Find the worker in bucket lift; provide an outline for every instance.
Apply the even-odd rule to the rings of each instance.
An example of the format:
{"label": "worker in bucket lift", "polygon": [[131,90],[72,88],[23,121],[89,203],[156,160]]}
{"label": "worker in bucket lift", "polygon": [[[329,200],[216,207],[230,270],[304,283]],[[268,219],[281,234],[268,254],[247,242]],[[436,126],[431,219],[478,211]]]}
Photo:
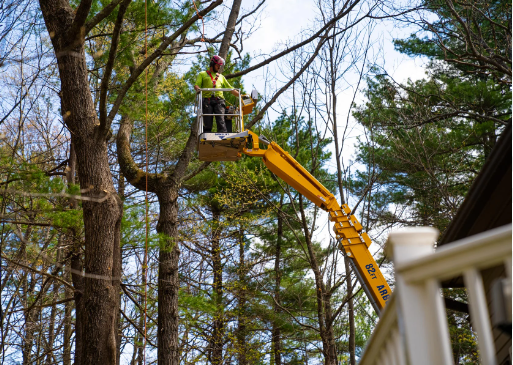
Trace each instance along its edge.
{"label": "worker in bucket lift", "polygon": [[[209,69],[199,73],[195,84],[194,88],[199,94],[200,88],[232,88],[224,76],[220,73],[220,69],[225,63],[224,59],[217,55],[214,55],[211,59]],[[202,102],[203,108],[203,114],[216,114],[217,133],[231,133],[232,129],[231,120],[227,128],[224,115],[226,107],[223,92],[219,91],[220,92],[203,92],[203,98]],[[211,133],[213,125],[213,116],[203,116],[204,126],[203,133]],[[236,90],[232,90],[231,93],[238,97],[240,93]]]}

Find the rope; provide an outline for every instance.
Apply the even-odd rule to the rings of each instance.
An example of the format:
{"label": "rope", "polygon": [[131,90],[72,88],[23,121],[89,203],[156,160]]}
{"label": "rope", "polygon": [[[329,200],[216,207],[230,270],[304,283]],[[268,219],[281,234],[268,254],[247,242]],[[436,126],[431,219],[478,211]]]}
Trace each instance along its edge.
{"label": "rope", "polygon": [[201,41],[204,42],[205,42],[204,35],[205,34],[204,23],[203,16],[200,15],[197,7],[194,0],[192,2],[193,4],[199,19],[203,20],[202,21],[202,36]]}
{"label": "rope", "polygon": [[[148,194],[148,175],[149,171],[148,166],[148,104],[148,69],[146,66],[145,71],[145,151],[146,163],[145,170],[146,168],[145,179],[145,246],[143,262],[144,288],[144,330],[143,353],[143,364],[146,365],[146,354],[147,332],[147,294],[148,248],[149,226],[149,222],[148,215],[149,217]],[[145,0],[145,60],[147,57],[147,43],[148,33],[147,6],[147,0]]]}

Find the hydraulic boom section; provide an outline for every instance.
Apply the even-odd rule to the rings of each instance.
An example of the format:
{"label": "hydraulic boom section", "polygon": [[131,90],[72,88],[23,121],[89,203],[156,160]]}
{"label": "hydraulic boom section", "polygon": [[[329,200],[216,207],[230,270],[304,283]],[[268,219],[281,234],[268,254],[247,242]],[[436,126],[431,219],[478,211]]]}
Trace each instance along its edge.
{"label": "hydraulic boom section", "polygon": [[[242,151],[248,156],[261,157],[265,165],[274,173],[304,196],[322,209],[328,211],[330,221],[334,222],[334,231],[339,242],[339,247],[350,259],[351,264],[377,313],[383,309],[391,294],[391,290],[374,259],[368,249],[372,242],[366,232],[362,232],[363,228],[346,204],[340,206],[336,200],[335,196],[316,179],[287,152],[274,142],[270,142],[250,131],[247,131],[248,135],[246,144]],[[267,149],[259,149],[259,141],[267,145]]]}

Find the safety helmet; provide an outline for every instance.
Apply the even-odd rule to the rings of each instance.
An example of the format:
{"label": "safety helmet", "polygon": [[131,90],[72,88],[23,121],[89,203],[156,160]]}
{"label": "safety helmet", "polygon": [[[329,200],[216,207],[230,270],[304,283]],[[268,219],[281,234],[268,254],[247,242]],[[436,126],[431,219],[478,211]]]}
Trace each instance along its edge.
{"label": "safety helmet", "polygon": [[211,58],[210,65],[213,66],[215,64],[217,64],[221,66],[224,65],[225,62],[223,58],[217,55],[215,55]]}

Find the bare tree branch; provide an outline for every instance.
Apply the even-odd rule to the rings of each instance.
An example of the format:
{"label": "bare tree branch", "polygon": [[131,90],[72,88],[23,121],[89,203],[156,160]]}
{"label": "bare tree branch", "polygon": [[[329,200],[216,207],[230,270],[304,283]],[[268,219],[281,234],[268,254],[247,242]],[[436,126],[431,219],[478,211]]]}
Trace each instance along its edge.
{"label": "bare tree branch", "polygon": [[131,1],[132,0],[124,0],[120,6],[114,27],[108,59],[100,87],[100,99],[99,112],[100,128],[102,132],[107,132],[107,93],[112,71],[116,57],[118,44],[119,44],[119,38],[125,13]]}
{"label": "bare tree branch", "polygon": [[36,269],[29,266],[13,260],[3,255],[1,255],[2,258],[14,265],[17,266],[30,270],[41,275],[47,276],[55,280],[60,282],[74,291],[77,291],[74,287],[73,285],[62,279],[56,276]]}
{"label": "bare tree branch", "polygon": [[249,129],[262,119],[265,113],[269,108],[277,99],[280,95],[290,87],[312,63],[314,61],[323,45],[327,39],[327,32],[321,39],[318,44],[314,52],[309,59],[303,66],[299,71],[299,72],[295,74],[293,78],[291,78],[287,84],[283,86],[259,112],[252,120],[247,123],[246,128]]}
{"label": "bare tree branch", "polygon": [[87,34],[99,23],[108,16],[110,15],[113,10],[122,0],[112,0],[111,2],[85,24],[85,34]]}
{"label": "bare tree branch", "polygon": [[80,42],[85,38],[86,32],[86,28],[84,25],[90,10],[92,4],[92,0],[82,0],[79,5],[76,11],[74,20],[66,35],[67,41],[73,44]]}

